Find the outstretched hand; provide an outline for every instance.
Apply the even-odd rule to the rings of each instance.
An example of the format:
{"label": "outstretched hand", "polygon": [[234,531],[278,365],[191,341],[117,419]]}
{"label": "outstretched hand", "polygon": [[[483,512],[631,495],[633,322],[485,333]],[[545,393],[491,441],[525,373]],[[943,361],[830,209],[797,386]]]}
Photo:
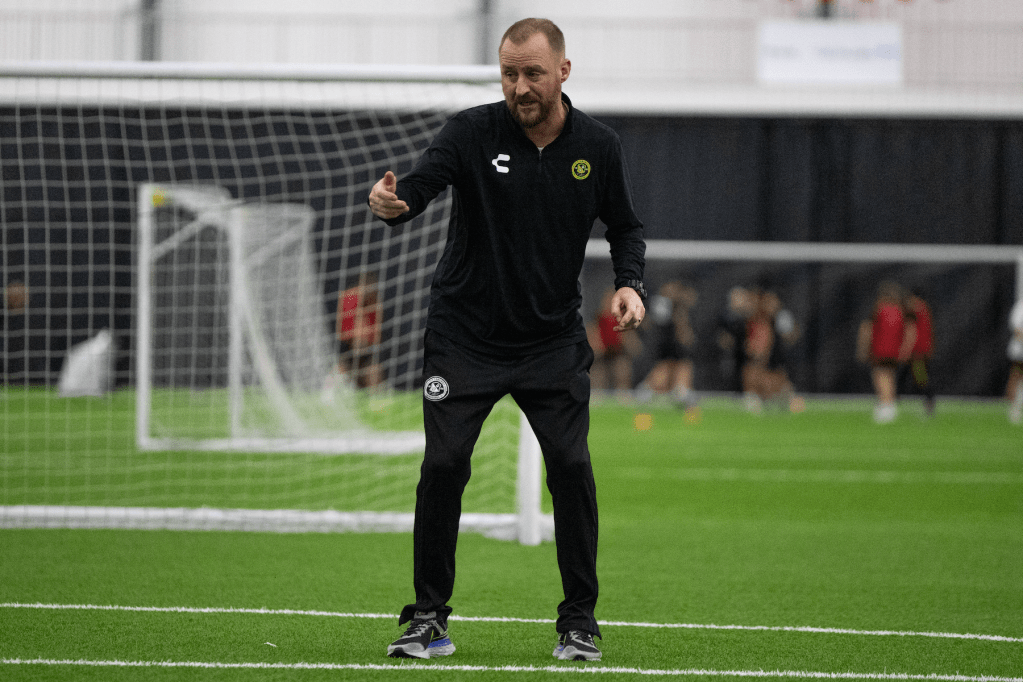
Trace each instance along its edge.
{"label": "outstretched hand", "polygon": [[618,323],[614,331],[624,331],[638,328],[645,315],[645,307],[639,294],[630,287],[622,287],[615,292],[611,302],[611,311]]}
{"label": "outstretched hand", "polygon": [[387,171],[382,179],[373,186],[369,196],[369,203],[372,213],[381,219],[393,219],[410,210],[407,203],[399,199],[396,193],[397,185],[396,177],[393,172]]}

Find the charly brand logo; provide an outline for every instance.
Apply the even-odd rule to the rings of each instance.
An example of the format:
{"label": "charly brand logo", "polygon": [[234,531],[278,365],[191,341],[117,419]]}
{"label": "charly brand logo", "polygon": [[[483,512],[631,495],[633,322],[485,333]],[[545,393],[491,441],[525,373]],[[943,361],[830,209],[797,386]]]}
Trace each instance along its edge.
{"label": "charly brand logo", "polygon": [[580,159],[574,162],[572,166],[572,174],[576,179],[581,180],[587,178],[591,171],[591,167],[588,161]]}
{"label": "charly brand logo", "polygon": [[431,401],[440,401],[447,397],[449,393],[449,386],[445,379],[439,376],[433,376],[426,380],[424,387],[424,396]]}
{"label": "charly brand logo", "polygon": [[499,173],[509,173],[509,167],[500,165],[500,162],[505,162],[510,161],[510,156],[506,154],[498,154],[498,156],[494,159],[491,162]]}

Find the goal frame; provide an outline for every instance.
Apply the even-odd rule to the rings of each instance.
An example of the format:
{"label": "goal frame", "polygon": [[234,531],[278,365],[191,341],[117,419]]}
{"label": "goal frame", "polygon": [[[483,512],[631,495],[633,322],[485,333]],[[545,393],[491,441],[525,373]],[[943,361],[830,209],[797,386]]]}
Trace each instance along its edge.
{"label": "goal frame", "polygon": [[[310,452],[324,454],[403,454],[423,449],[425,442],[423,435],[417,432],[372,432],[354,427],[342,437],[303,437],[265,438],[240,435],[240,405],[242,398],[242,359],[246,327],[252,326],[244,312],[250,308],[241,301],[247,286],[243,276],[242,243],[245,210],[252,205],[231,198],[225,190],[219,197],[214,185],[192,188],[174,184],[145,183],[139,187],[137,199],[139,246],[137,293],[136,418],[136,443],[140,450],[189,450],[257,452]],[[196,222],[211,214],[216,214],[221,228],[226,232],[229,257],[229,340],[228,391],[230,406],[230,435],[226,438],[198,439],[155,437],[150,432],[152,403],[153,321],[152,299],[153,285],[152,263],[157,245],[153,243],[155,208],[159,200],[173,199],[175,194],[205,194],[204,199],[218,202],[199,212]],[[281,210],[290,208],[292,213],[309,213],[303,216],[306,230],[314,218],[310,208],[293,204],[267,204]],[[270,367],[260,374],[271,384],[267,389],[271,396],[284,390],[272,385],[276,368]],[[261,355],[257,332],[251,335],[255,355]],[[289,421],[299,421],[293,415]]]}

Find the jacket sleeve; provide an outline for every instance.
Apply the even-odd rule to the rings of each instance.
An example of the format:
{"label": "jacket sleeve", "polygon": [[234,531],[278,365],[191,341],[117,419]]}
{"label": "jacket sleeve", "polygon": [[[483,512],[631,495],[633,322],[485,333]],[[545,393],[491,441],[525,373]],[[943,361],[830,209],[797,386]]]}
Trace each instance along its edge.
{"label": "jacket sleeve", "polygon": [[614,288],[626,287],[629,280],[643,280],[645,264],[645,247],[643,224],[636,215],[634,209],[629,176],[620,139],[615,135],[609,149],[607,162],[608,174],[600,210],[599,217],[606,226],[605,238],[610,243],[610,251],[615,277]]}
{"label": "jacket sleeve", "polygon": [[457,116],[447,122],[420,158],[411,172],[398,180],[396,192],[399,198],[407,203],[410,210],[402,215],[384,222],[392,226],[409,221],[420,215],[434,198],[456,180],[461,161],[458,143],[468,135],[467,126]]}

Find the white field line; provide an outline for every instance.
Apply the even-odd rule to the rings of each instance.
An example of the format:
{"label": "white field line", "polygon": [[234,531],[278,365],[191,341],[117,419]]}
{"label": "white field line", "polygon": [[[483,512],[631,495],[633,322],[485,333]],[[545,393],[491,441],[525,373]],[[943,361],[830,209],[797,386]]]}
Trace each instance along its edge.
{"label": "white field line", "polygon": [[374,664],[294,663],[170,661],[149,661],[30,659],[0,659],[0,664],[15,665],[76,666],[138,668],[258,669],[293,669],[310,670],[421,671],[542,673],[589,674],[607,673],[664,676],[696,676],[846,680],[876,680],[952,682],[1023,682],[1023,677],[974,676],[958,674],[931,674],[792,671],[685,669],[654,669],[627,667],[573,666],[468,666],[408,663],[394,665]]}
{"label": "white field line", "polygon": [[[747,631],[790,632],[868,636],[924,637],[1018,643],[1023,643],[1023,637],[967,633],[882,630],[866,630],[805,626],[777,626],[657,623],[599,620],[600,625],[611,627],[634,627],[660,629],[726,630]],[[79,610],[180,613],[287,615],[345,618],[380,619],[398,619],[397,614],[339,612],[311,610],[219,607],[173,607],[73,604],[17,603],[0,603],[0,608],[55,610]],[[554,624],[555,620],[542,618],[482,617],[451,615],[450,621],[543,624]]]}

